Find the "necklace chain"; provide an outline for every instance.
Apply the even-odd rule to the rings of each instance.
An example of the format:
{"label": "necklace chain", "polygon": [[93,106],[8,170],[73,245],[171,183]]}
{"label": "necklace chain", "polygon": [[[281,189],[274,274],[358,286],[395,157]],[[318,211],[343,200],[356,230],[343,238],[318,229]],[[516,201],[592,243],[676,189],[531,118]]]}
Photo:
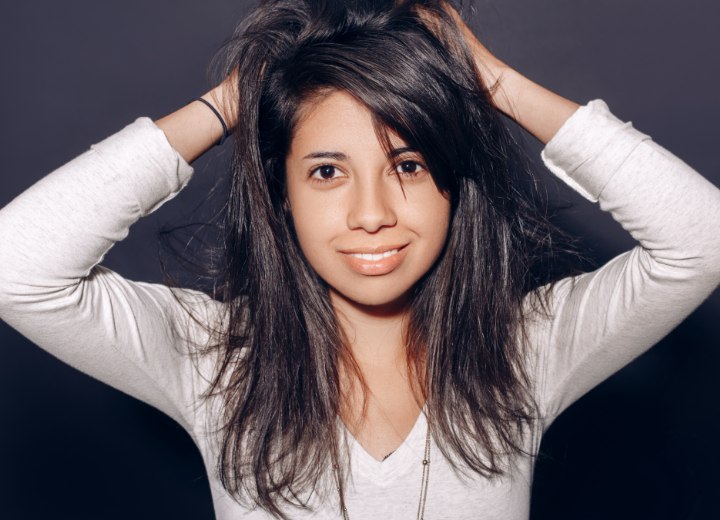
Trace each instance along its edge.
{"label": "necklace chain", "polygon": [[[431,438],[429,424],[428,426],[426,436],[424,456],[422,463],[423,468],[422,475],[420,496],[418,505],[417,516],[417,520],[424,520],[424,514],[429,480],[430,464],[430,442]],[[334,466],[336,481],[340,502],[340,506],[343,520],[350,520],[348,512],[345,504],[344,487],[337,466]]]}

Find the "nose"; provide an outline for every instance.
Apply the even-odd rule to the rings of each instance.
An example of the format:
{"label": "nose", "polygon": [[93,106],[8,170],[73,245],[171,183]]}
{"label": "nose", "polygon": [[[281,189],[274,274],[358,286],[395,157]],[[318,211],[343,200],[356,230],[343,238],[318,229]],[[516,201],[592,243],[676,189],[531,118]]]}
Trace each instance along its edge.
{"label": "nose", "polygon": [[397,222],[397,216],[394,208],[392,188],[390,184],[381,179],[375,178],[370,180],[366,179],[354,185],[350,195],[348,203],[347,224],[349,229],[362,229],[369,233],[374,233],[385,227],[393,227]]}

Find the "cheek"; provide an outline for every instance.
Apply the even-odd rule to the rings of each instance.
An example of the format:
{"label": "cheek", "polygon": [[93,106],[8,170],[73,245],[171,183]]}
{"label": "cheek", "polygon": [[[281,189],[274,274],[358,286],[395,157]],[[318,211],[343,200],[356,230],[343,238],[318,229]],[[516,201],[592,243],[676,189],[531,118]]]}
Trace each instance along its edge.
{"label": "cheek", "polygon": [[444,195],[438,191],[434,184],[427,183],[415,189],[412,187],[406,188],[407,196],[407,204],[403,205],[403,220],[409,226],[420,236],[427,240],[438,241],[443,241],[448,229],[451,211],[449,196]]}
{"label": "cheek", "polygon": [[[397,216],[397,224],[381,231],[389,240],[401,238],[411,241],[412,247],[401,267],[388,276],[368,277],[360,275],[350,269],[341,255],[336,251],[336,247],[350,243],[359,244],[368,237],[363,230],[351,230],[347,228],[348,202],[341,197],[319,196],[299,190],[288,189],[288,199],[293,223],[300,248],[309,265],[333,290],[354,301],[369,305],[380,305],[401,296],[429,271],[443,251],[447,237],[451,212],[449,201],[434,189],[423,188],[410,191],[407,199],[400,197],[392,204]],[[375,242],[377,237],[370,237]]]}
{"label": "cheek", "polygon": [[290,210],[298,242],[303,253],[316,271],[320,271],[323,260],[327,261],[327,251],[323,252],[337,235],[342,232],[341,226],[344,221],[341,212],[342,208],[328,201],[316,198],[311,198],[299,196],[289,197]]}
{"label": "cheek", "polygon": [[446,241],[449,229],[451,210],[449,201],[437,192],[426,198],[421,204],[413,206],[412,215],[408,215],[407,222],[411,222],[414,231],[420,237],[424,250],[425,267],[429,268],[441,253]]}

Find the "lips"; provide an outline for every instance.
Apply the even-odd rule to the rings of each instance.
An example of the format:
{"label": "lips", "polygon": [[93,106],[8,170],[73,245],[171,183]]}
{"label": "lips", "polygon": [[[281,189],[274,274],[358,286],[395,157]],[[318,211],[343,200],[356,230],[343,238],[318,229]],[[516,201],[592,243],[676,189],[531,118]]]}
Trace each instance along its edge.
{"label": "lips", "polygon": [[404,259],[407,253],[407,244],[399,244],[397,245],[390,245],[349,249],[339,251],[350,268],[360,274],[368,276],[376,276],[388,274],[397,269]]}
{"label": "lips", "polygon": [[372,247],[350,248],[338,251],[345,254],[380,254],[397,249],[401,249],[408,245],[407,243],[400,243],[398,244],[380,245]]}

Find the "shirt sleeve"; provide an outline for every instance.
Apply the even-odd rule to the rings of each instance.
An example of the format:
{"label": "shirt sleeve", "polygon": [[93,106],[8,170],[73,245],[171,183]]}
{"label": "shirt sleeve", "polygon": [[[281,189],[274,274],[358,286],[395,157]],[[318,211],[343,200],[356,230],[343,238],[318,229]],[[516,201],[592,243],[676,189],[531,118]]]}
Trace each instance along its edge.
{"label": "shirt sleeve", "polygon": [[585,393],[651,347],[683,320],[714,290],[720,281],[720,191],[685,163],[626,122],[615,117],[602,100],[594,100],[577,110],[542,151],[542,159],[552,172],[612,216],[639,244],[631,250],[618,256],[596,271],[561,280],[551,288],[548,317],[530,320],[529,328],[537,357],[536,394],[545,428],[564,410]]}
{"label": "shirt sleeve", "polygon": [[131,225],[174,197],[190,180],[193,170],[171,146],[162,131],[148,118],[140,118],[43,178],[0,210],[0,317],[30,340],[66,363],[165,412],[190,431],[193,415],[192,403],[200,377],[188,347],[191,343],[206,341],[207,335],[185,311],[189,309],[210,322],[217,307],[209,297],[199,292],[169,288],[163,285],[130,281],[99,264],[113,244],[127,237]]}

